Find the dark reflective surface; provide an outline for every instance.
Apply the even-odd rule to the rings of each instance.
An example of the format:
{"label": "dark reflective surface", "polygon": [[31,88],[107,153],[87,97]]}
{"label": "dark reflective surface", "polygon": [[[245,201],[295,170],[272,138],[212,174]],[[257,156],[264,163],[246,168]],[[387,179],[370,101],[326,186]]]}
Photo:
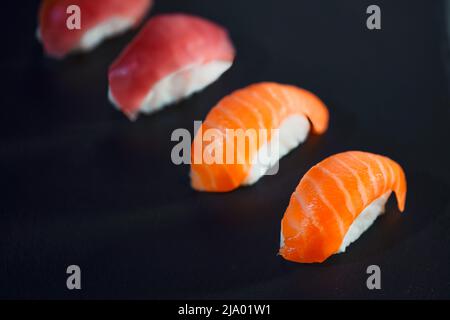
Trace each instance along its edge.
{"label": "dark reflective surface", "polygon": [[[201,93],[162,112],[131,123],[107,102],[107,67],[134,33],[109,41],[90,54],[56,61],[43,57],[40,46],[34,39],[36,4],[27,1],[7,23],[8,32],[0,63],[2,78],[0,142],[1,187],[0,238],[1,261],[0,297],[27,298],[433,298],[450,297],[450,171],[449,130],[450,110],[442,51],[444,35],[443,5],[438,1],[379,1],[382,11],[382,30],[371,32],[365,28],[367,1],[241,1],[167,1],[158,1],[153,13],[183,11],[202,15],[223,24],[229,29],[238,51],[236,63],[220,80]],[[277,176],[264,177],[256,186],[221,195],[196,193],[189,187],[188,166],[173,166],[170,159],[172,131],[177,128],[193,129],[193,121],[202,119],[220,98],[235,89],[264,79],[300,85],[317,93],[331,109],[330,130],[323,137],[311,136],[306,143],[283,159]],[[313,165],[327,156],[350,149],[358,149],[387,155],[401,163],[406,170],[409,186],[406,212],[400,215],[392,198],[386,213],[344,254],[334,256],[321,265],[303,265],[287,262],[277,256],[280,221],[292,192],[303,174]],[[72,293],[66,289],[66,266],[76,264],[82,268],[82,291]],[[366,289],[366,267],[372,264],[380,265],[382,272],[382,290],[375,292]]]}

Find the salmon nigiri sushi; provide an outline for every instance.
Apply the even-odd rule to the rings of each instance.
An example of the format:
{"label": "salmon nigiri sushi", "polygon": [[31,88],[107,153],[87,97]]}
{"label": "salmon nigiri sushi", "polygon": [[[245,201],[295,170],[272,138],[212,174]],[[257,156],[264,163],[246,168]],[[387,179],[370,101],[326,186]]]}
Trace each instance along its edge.
{"label": "salmon nigiri sushi", "polygon": [[[52,57],[60,58],[74,51],[87,51],[92,49],[105,39],[123,32],[139,24],[153,4],[153,0],[67,0],[43,0],[41,4],[39,15],[38,39],[42,42],[46,53]],[[74,6],[79,7],[79,16],[80,28],[69,28],[67,24],[73,11]]]}
{"label": "salmon nigiri sushi", "polygon": [[[226,192],[237,188],[242,185],[251,185],[257,181],[278,163],[279,159],[295,148],[306,139],[312,125],[312,131],[317,134],[321,134],[325,132],[328,126],[329,115],[328,110],[322,101],[312,93],[296,86],[265,82],[251,85],[236,91],[222,99],[209,113],[196,135],[191,150],[191,186],[198,191],[221,192]],[[243,137],[244,143],[239,143],[239,138]]]}
{"label": "salmon nigiri sushi", "polygon": [[109,100],[130,118],[134,120],[139,112],[152,113],[170,104],[201,90],[216,80],[227,70],[231,67],[235,56],[235,51],[227,32],[224,28],[212,22],[202,18],[185,14],[163,14],[150,19],[141,31],[111,66],[109,70]]}
{"label": "salmon nigiri sushi", "polygon": [[393,190],[395,193],[399,210],[404,212],[407,186],[404,172],[399,164],[386,157],[365,152],[355,151],[349,151],[331,156],[313,167],[304,175],[291,197],[290,202],[281,223],[281,233],[280,254],[287,260],[304,263],[322,262],[334,254],[344,252],[349,245],[360,237],[384,211],[385,204]]}

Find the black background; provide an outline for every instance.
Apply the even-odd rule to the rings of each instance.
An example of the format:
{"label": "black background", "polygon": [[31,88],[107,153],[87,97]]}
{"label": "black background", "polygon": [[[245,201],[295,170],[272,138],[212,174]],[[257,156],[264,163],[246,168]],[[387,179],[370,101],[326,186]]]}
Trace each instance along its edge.
{"label": "black background", "polygon": [[[176,298],[269,298],[450,298],[450,146],[450,108],[444,64],[444,9],[442,1],[302,1],[158,0],[151,14],[179,11],[202,15],[228,27],[238,53],[235,65],[217,82],[193,97],[152,116],[143,116],[133,124],[112,107],[107,100],[107,68],[137,31],[108,41],[91,53],[58,61],[44,57],[35,36],[38,3],[31,1],[8,1],[3,4],[2,27],[0,118],[0,298]],[[331,112],[330,130],[323,136],[311,136],[306,143],[281,160],[279,174],[262,178],[256,185],[226,194],[197,193],[189,187],[189,166],[176,166],[171,163],[171,132],[178,127],[193,130],[193,121],[203,119],[209,110],[221,97],[238,88],[263,80],[295,84],[315,92],[325,101]],[[330,155],[350,149],[358,149],[387,155],[400,163],[406,171],[409,185],[406,211],[401,216],[391,199],[387,211],[345,254],[335,255],[322,264],[305,265],[288,262],[277,256],[280,222],[292,192],[302,176],[311,166]],[[66,267],[73,263],[82,268],[82,291],[66,290]],[[369,291],[366,287],[366,267],[372,264],[380,265],[382,273],[382,291]],[[382,9],[382,30],[370,31],[366,28],[366,6],[375,3]]]}

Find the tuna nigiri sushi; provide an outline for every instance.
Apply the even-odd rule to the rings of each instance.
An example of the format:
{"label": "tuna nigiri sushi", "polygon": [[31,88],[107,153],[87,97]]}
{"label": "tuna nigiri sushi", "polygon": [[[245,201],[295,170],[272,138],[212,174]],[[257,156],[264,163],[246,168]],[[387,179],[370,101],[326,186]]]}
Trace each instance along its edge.
{"label": "tuna nigiri sushi", "polygon": [[[153,0],[52,0],[43,0],[40,7],[39,18],[38,37],[44,45],[45,52],[49,55],[55,57],[60,58],[74,51],[87,51],[95,47],[104,39],[123,32],[139,24],[147,12],[153,4]],[[69,29],[67,23],[71,12],[69,9],[74,6],[78,6],[80,10],[80,29]]]}
{"label": "tuna nigiri sushi", "polygon": [[111,66],[109,72],[109,97],[112,103],[132,119],[136,117],[139,112],[152,113],[170,104],[201,90],[219,78],[232,65],[235,55],[235,51],[226,31],[223,27],[200,17],[184,14],[163,14],[150,19],[141,31]]}
{"label": "tuna nigiri sushi", "polygon": [[[294,86],[265,82],[251,85],[245,88],[234,92],[220,101],[208,114],[200,129],[197,133],[191,148],[191,186],[198,191],[221,192],[231,191],[242,185],[251,185],[257,181],[281,158],[305,140],[312,124],[312,131],[318,134],[324,133],[327,129],[329,117],[328,109],[320,99],[310,92]],[[246,144],[234,143],[236,136],[228,136],[228,132],[248,131],[254,130],[255,135],[249,134],[246,138]],[[232,154],[231,161],[203,161],[210,153],[226,155]],[[211,131],[223,136],[222,141],[218,145],[205,136]],[[210,147],[215,144],[215,148]]]}
{"label": "tuna nigiri sushi", "polygon": [[384,212],[385,204],[393,190],[395,193],[399,210],[404,212],[407,186],[404,172],[399,164],[386,157],[365,152],[355,151],[350,151],[331,156],[313,167],[304,175],[291,197],[290,202],[281,223],[281,233],[280,254],[287,260],[304,263],[322,262],[332,255],[342,252],[364,232],[369,228],[378,216]]}

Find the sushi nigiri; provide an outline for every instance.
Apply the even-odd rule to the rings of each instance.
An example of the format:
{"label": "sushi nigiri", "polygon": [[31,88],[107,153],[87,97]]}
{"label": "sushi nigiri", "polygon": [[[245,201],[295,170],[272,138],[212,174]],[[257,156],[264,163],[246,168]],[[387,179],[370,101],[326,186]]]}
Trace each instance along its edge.
{"label": "sushi nigiri", "polygon": [[185,14],[164,14],[151,18],[141,31],[116,60],[109,69],[109,98],[113,104],[131,119],[135,119],[139,112],[152,113],[170,104],[201,90],[216,80],[227,70],[231,67],[235,56],[235,51],[227,32],[224,28],[203,18]]}
{"label": "sushi nigiri", "polygon": [[[74,51],[87,51],[92,49],[105,39],[125,31],[139,24],[147,12],[153,4],[153,0],[53,0],[43,0],[41,4],[39,15],[38,39],[43,43],[44,49],[47,54],[57,58],[61,58]],[[80,11],[80,29],[69,29],[67,26],[67,21],[71,15],[67,11],[74,5],[79,7]]]}
{"label": "sushi nigiri", "polygon": [[334,254],[344,252],[349,245],[360,237],[384,211],[385,204],[393,190],[395,193],[399,210],[404,212],[407,186],[405,174],[400,165],[386,157],[361,151],[350,151],[331,156],[313,167],[304,175],[291,197],[290,202],[281,223],[281,233],[280,254],[287,260],[304,263],[322,262]]}
{"label": "sushi nigiri", "polygon": [[[221,100],[209,113],[196,135],[191,148],[191,186],[198,191],[221,192],[226,192],[237,188],[242,185],[251,185],[257,181],[281,158],[305,140],[312,124],[313,132],[320,134],[324,133],[328,126],[329,115],[328,110],[322,101],[316,96],[310,92],[294,86],[268,82],[262,82],[236,91]],[[208,154],[209,150],[215,153],[210,147],[212,143],[204,135],[214,129],[224,135],[224,141],[220,147],[220,154],[233,154],[234,162],[227,161],[210,163],[202,160],[204,154]],[[226,133],[231,129],[235,131],[254,129],[256,134],[248,137],[248,145],[240,145],[233,142],[235,138],[230,138]],[[254,144],[255,148],[247,147]]]}

